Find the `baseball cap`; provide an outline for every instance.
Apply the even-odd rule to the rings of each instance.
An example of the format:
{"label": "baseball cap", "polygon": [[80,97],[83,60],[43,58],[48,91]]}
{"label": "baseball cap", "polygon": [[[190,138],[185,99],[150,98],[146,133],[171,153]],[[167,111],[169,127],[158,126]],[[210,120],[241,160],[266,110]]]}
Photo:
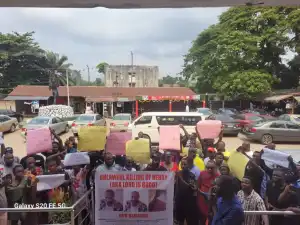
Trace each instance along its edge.
{"label": "baseball cap", "polygon": [[216,150],[212,147],[208,147],[207,151],[208,149],[208,152],[216,152]]}

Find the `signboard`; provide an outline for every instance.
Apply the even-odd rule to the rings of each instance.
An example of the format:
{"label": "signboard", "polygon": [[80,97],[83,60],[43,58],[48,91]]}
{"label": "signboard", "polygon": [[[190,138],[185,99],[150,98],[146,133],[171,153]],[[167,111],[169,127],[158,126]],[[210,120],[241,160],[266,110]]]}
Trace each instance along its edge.
{"label": "signboard", "polygon": [[95,180],[95,225],[155,225],[160,224],[169,225],[173,225],[173,208],[174,186],[174,173],[170,172],[145,171],[131,172],[125,172],[96,171]]}

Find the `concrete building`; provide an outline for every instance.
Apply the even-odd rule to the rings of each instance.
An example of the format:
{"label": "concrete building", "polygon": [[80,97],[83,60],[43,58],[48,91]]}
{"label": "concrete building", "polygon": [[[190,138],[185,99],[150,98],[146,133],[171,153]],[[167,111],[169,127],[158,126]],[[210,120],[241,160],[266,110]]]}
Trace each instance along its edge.
{"label": "concrete building", "polygon": [[106,67],[104,77],[104,83],[106,87],[158,87],[159,73],[159,68],[156,66],[144,66],[134,65],[133,67],[130,65],[110,65]]}

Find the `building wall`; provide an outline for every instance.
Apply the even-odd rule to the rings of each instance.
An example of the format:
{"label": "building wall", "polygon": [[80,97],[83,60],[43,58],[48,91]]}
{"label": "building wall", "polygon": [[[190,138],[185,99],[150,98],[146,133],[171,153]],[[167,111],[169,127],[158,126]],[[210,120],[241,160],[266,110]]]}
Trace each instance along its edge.
{"label": "building wall", "polygon": [[10,101],[0,100],[0,109],[4,109],[16,111],[16,106],[15,101]]}
{"label": "building wall", "polygon": [[123,87],[131,87],[131,80],[132,82],[134,87],[158,87],[159,73],[159,68],[156,66],[133,66],[133,70],[131,65],[110,65],[106,67],[104,77],[104,82],[106,87],[116,87],[114,86]]}

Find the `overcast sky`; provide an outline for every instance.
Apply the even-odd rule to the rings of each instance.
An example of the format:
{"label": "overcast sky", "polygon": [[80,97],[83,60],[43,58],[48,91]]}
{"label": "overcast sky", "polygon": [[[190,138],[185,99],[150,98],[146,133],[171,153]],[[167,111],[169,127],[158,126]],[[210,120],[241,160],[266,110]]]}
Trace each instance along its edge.
{"label": "overcast sky", "polygon": [[124,10],[115,10],[102,8],[86,9],[51,9],[11,8],[0,8],[0,32],[5,33],[14,31],[21,32],[25,32],[36,31],[35,38],[40,44],[42,48],[69,56],[69,61],[74,64],[74,68],[82,71],[82,75],[87,79],[87,73],[86,64],[91,68],[91,77],[93,80],[100,75],[95,71],[95,66],[100,62],[104,61],[110,64],[131,64],[130,51],[134,51],[134,64],[153,65],[159,66],[160,70],[160,77],[168,74],[175,75],[181,71],[181,67],[183,63],[183,55],[186,54],[192,42],[200,32],[212,24],[216,23],[220,14],[227,9],[223,8],[205,8],[183,9],[146,9]]}

